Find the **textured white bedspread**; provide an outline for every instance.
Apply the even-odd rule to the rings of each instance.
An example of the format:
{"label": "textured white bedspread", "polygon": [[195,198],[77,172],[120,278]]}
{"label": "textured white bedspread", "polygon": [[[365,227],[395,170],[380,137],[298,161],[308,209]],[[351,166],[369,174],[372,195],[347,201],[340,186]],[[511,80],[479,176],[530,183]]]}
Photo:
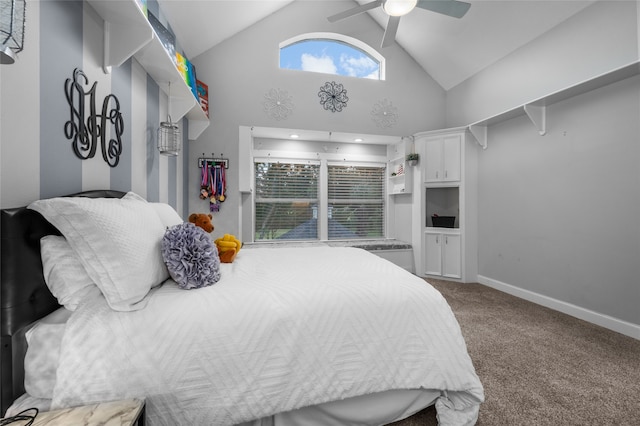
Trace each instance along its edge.
{"label": "textured white bedspread", "polygon": [[147,420],[149,425],[229,425],[319,403],[393,389],[427,388],[446,391],[436,404],[440,425],[474,425],[484,391],[470,360],[457,321],[443,297],[430,285],[395,265],[359,248],[313,247],[308,248],[271,248],[242,250],[232,264],[222,264],[222,279],[213,286],[194,290],[181,290],[170,280],[149,295],[146,309],[130,312],[113,312],[101,296],[74,313],[68,322],[63,341],[52,408],[129,397],[147,397]]}

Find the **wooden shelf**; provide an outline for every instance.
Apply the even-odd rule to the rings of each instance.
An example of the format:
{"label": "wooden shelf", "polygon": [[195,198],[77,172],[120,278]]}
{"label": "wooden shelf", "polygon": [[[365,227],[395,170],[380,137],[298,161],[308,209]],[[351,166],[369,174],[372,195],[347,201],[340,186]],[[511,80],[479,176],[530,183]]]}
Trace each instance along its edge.
{"label": "wooden shelf", "polygon": [[487,127],[525,114],[527,115],[541,135],[546,134],[546,107],[556,103],[570,98],[640,74],[640,61],[636,61],[632,63],[602,74],[555,92],[495,115],[468,125],[469,130],[479,144],[485,149],[487,148]]}
{"label": "wooden shelf", "polygon": [[209,119],[191,90],[187,85],[177,68],[174,60],[164,48],[154,31],[147,18],[135,0],[118,1],[106,0],[86,0],[104,20],[104,71],[109,73],[111,66],[119,66],[132,56],[136,58],[145,70],[169,97],[169,108],[172,120],[176,122],[186,116],[189,121],[189,140],[197,139],[209,125]]}

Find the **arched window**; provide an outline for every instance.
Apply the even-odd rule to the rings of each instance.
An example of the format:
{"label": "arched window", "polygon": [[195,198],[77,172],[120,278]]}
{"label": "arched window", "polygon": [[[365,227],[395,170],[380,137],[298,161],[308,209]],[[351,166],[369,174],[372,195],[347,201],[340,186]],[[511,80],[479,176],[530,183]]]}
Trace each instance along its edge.
{"label": "arched window", "polygon": [[306,71],[379,80],[384,80],[384,57],[374,49],[357,39],[336,33],[306,33],[280,43],[280,68]]}

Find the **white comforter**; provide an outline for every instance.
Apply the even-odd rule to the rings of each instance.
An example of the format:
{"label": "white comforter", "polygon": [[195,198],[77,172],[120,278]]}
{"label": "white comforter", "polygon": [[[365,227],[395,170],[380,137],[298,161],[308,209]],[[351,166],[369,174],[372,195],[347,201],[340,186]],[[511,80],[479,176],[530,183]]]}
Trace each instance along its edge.
{"label": "white comforter", "polygon": [[444,390],[436,405],[440,425],[474,425],[484,390],[475,372],[457,322],[444,298],[432,286],[389,262],[363,250],[352,248],[311,247],[307,248],[243,249],[232,264],[222,264],[222,279],[213,286],[194,290],[181,290],[171,280],[150,293],[147,308],[132,312],[113,312],[101,296],[79,309],[69,320],[62,345],[52,408],[129,397],[146,397],[149,425],[230,425],[305,406],[393,389],[427,388]]}

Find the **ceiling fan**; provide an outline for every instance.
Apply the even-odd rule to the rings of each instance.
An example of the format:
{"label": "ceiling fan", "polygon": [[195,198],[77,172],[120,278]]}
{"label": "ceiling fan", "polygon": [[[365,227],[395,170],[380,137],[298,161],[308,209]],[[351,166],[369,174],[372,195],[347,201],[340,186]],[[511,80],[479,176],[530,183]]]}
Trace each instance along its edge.
{"label": "ceiling fan", "polygon": [[455,0],[376,0],[365,4],[328,17],[329,22],[334,22],[362,13],[380,6],[389,17],[382,42],[381,47],[386,47],[394,43],[399,23],[401,17],[409,13],[416,7],[457,18],[463,17],[472,4]]}

